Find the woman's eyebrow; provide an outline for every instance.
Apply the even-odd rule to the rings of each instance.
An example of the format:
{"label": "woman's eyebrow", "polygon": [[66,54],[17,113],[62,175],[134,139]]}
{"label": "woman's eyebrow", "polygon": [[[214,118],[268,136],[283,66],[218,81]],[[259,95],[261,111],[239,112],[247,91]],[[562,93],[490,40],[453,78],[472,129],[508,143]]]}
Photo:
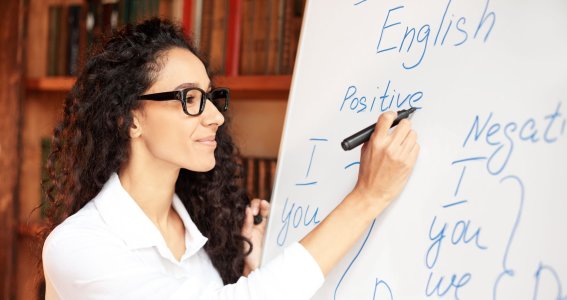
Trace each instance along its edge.
{"label": "woman's eyebrow", "polygon": [[[178,86],[174,88],[174,90],[178,90],[182,89],[189,88],[199,87],[198,83],[194,83],[192,82],[190,83],[183,83]],[[210,90],[212,86],[212,84],[210,81],[209,84],[206,90]]]}
{"label": "woman's eyebrow", "polygon": [[183,83],[174,88],[174,90],[178,90],[186,88],[189,88],[198,87],[198,84],[196,83]]}

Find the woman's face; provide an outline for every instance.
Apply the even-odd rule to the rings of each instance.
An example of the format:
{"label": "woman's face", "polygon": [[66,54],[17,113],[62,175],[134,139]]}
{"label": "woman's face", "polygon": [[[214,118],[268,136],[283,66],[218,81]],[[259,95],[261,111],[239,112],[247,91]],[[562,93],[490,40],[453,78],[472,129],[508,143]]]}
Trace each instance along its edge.
{"label": "woman's face", "polygon": [[[141,111],[133,113],[139,120],[141,133],[139,137],[152,158],[177,167],[199,172],[210,171],[215,165],[214,151],[217,145],[215,135],[218,129],[224,122],[224,117],[214,105],[208,99],[203,113],[197,116],[190,116],[184,113],[181,102],[177,100],[169,101],[144,101]],[[198,87],[207,92],[211,90],[210,81],[203,64],[196,56],[186,49],[174,48],[165,53],[162,58],[163,69],[159,72],[156,82],[143,94],[148,94],[172,91],[190,87]]]}

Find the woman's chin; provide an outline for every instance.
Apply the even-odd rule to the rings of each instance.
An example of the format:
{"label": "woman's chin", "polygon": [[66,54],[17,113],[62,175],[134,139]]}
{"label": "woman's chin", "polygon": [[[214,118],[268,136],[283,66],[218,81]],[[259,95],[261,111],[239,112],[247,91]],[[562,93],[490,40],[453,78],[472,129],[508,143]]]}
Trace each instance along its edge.
{"label": "woman's chin", "polygon": [[184,166],[185,169],[196,172],[206,172],[210,171],[215,167],[216,163],[215,159],[214,158],[210,161],[202,161],[197,164],[195,164],[195,163]]}

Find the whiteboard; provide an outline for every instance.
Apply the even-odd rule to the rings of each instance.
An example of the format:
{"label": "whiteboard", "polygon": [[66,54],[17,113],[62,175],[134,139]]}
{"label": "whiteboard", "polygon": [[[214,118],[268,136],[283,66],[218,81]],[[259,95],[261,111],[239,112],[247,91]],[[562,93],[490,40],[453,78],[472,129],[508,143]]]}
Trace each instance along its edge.
{"label": "whiteboard", "polygon": [[567,1],[444,0],[410,1],[347,0],[343,1],[313,0],[307,3],[286,115],[263,260],[270,260],[291,243],[299,240],[323,220],[353,187],[357,176],[360,147],[347,153],[341,149],[340,142],[349,135],[373,123],[383,111],[420,107],[412,119],[422,151],[407,187],[397,200],[375,220],[355,246],[329,275],[314,299],[566,299],[567,291]]}

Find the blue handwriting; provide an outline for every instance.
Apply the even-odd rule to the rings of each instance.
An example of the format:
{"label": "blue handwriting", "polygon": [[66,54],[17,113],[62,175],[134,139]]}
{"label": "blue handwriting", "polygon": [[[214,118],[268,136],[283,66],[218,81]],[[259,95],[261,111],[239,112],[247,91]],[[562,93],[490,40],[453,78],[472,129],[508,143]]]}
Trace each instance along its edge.
{"label": "blue handwriting", "polygon": [[292,202],[288,210],[289,199],[286,199],[282,212],[282,219],[281,217],[282,226],[278,234],[277,239],[277,243],[279,246],[283,246],[286,240],[290,225],[294,228],[298,228],[301,226],[305,227],[305,228],[319,224],[321,220],[319,219],[317,215],[319,211],[319,207],[316,207],[314,211],[310,213],[310,204],[305,207]]}
{"label": "blue handwriting", "polygon": [[[415,68],[421,64],[426,55],[429,43],[430,35],[435,33],[435,38],[433,42],[433,46],[444,46],[446,41],[457,47],[462,45],[469,41],[469,33],[475,32],[471,39],[476,39],[479,34],[485,32],[483,42],[487,41],[492,31],[496,21],[496,13],[493,11],[488,11],[490,0],[487,0],[484,9],[479,19],[473,20],[467,26],[467,17],[463,16],[457,18],[453,13],[449,14],[452,0],[448,0],[439,23],[434,25],[424,24],[418,29],[414,27],[406,26],[405,31],[401,28],[403,17],[400,16],[406,6],[401,5],[394,7],[388,10],[383,24],[381,28],[376,50],[377,54],[393,51],[409,53],[415,49],[414,42],[421,45],[421,51],[419,59],[412,63],[405,61],[402,62],[402,67],[406,70],[410,70]],[[382,39],[386,37],[400,36],[398,43],[385,44],[382,42],[393,38]],[[436,33],[431,31],[436,29]]]}
{"label": "blue handwriting", "polygon": [[403,107],[408,108],[417,107],[414,105],[423,98],[423,92],[419,90],[406,93],[397,92],[394,88],[391,88],[391,80],[388,81],[382,95],[362,95],[358,93],[358,89],[356,85],[352,85],[348,86],[345,94],[342,100],[339,111],[348,111],[358,113],[379,111],[382,112],[396,108],[398,109]]}
{"label": "blue handwriting", "polygon": [[462,147],[465,148],[469,142],[483,142],[492,147],[492,152],[488,157],[486,166],[489,173],[493,175],[498,175],[505,169],[511,157],[516,142],[547,143],[549,144],[557,142],[559,138],[563,136],[566,121],[565,117],[561,114],[561,102],[559,102],[553,112],[547,115],[543,116],[543,120],[538,121],[534,118],[529,118],[520,122],[510,121],[506,123],[498,122],[492,120],[494,115],[491,111],[487,116],[475,116],[474,120],[469,132],[464,141]]}

